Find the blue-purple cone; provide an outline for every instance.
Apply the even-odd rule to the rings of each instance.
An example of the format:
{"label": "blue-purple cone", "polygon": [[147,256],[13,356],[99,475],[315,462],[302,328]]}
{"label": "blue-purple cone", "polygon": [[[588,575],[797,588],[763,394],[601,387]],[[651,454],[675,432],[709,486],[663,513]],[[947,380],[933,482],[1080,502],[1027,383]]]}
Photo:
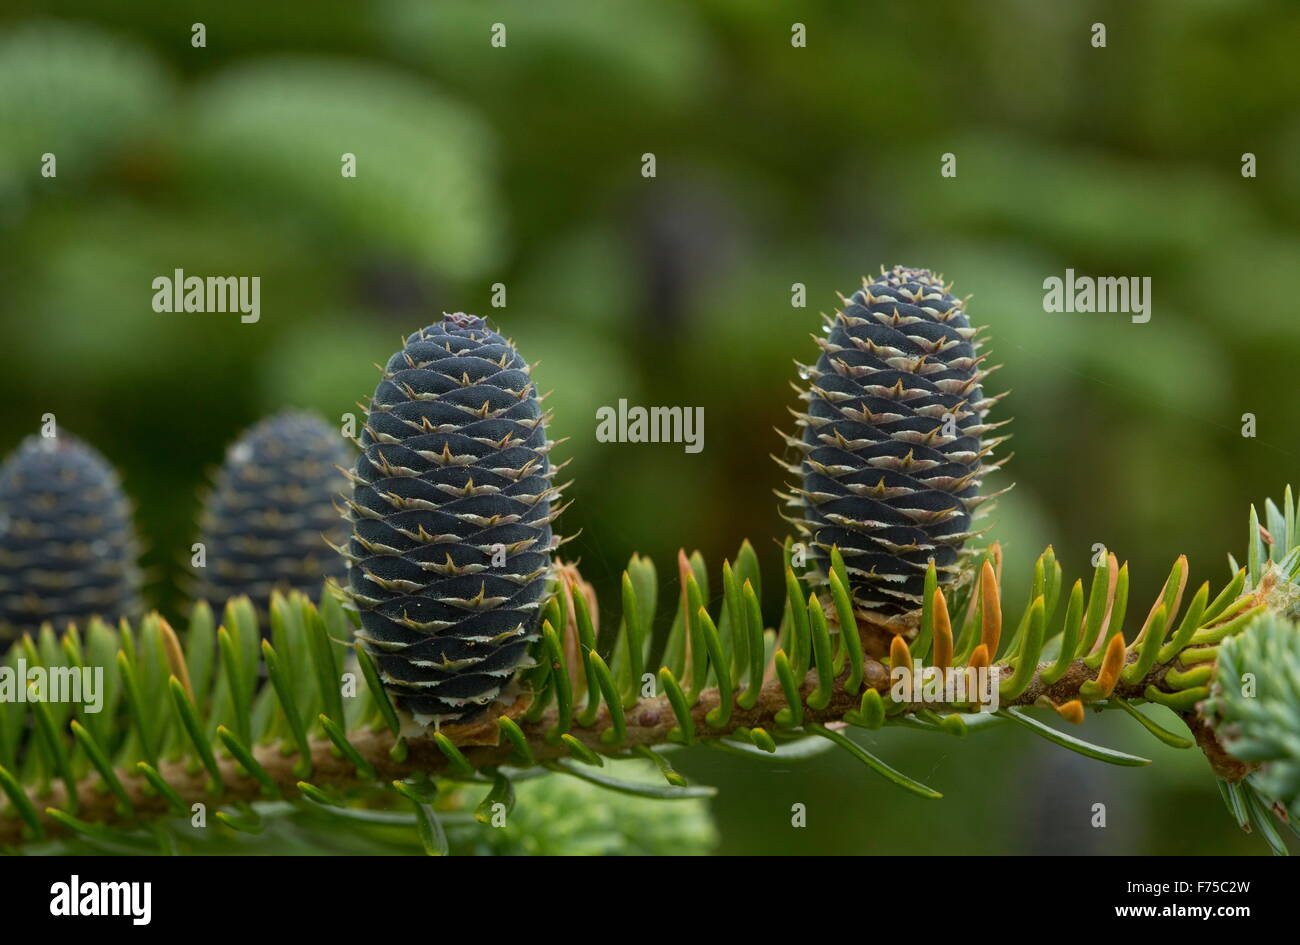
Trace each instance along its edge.
{"label": "blue-purple cone", "polygon": [[261,421],[247,429],[229,448],[202,513],[201,534],[205,549],[204,567],[198,569],[199,595],[219,610],[231,596],[247,595],[259,610],[266,611],[273,591],[300,591],[316,598],[326,577],[343,581],[347,563],[329,545],[340,546],[347,538],[347,525],[340,521],[335,502],[347,479],[340,469],[350,467],[355,454],[337,430],[315,414],[288,409]]}
{"label": "blue-purple cone", "polygon": [[388,363],[371,403],[348,503],[353,530],[350,546],[350,585],[363,622],[357,637],[376,661],[386,689],[423,725],[466,720],[497,699],[518,669],[529,664],[529,643],[538,638],[538,615],[558,541],[551,528],[558,511],[543,411],[526,363],[512,345],[478,317],[457,313],[411,335]]}
{"label": "blue-purple cone", "polygon": [[832,546],[837,546],[844,558],[856,607],[867,615],[888,619],[920,609],[926,567],[933,558],[941,586],[956,579],[961,546],[972,534],[976,507],[991,497],[979,494],[984,476],[1002,463],[990,460],[992,449],[1006,438],[986,438],[998,425],[984,419],[997,397],[986,397],[981,386],[986,375],[976,329],[971,326],[962,301],[930,270],[897,267],[864,284],[827,323],[828,336],[816,340],[823,351],[815,366],[803,367],[805,410],[795,413],[799,435],[785,439],[800,458],[785,467],[800,478],[785,497],[801,540],[807,542],[824,579]]}
{"label": "blue-purple cone", "polygon": [[47,620],[60,630],[71,622],[82,625],[93,615],[110,622],[137,616],[141,610],[138,547],[129,505],[114,470],[98,452],[69,434],[53,437],[29,436],[0,467],[0,653],[22,632],[35,631]]}

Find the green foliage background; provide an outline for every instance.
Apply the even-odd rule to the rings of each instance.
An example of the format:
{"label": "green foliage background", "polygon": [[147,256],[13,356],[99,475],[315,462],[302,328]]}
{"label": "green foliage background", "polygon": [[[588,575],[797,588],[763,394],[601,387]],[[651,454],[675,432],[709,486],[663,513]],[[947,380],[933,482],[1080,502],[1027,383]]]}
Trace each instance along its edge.
{"label": "green foliage background", "polygon": [[[449,309],[487,314],[534,359],[577,483],[564,524],[587,577],[614,602],[617,577],[632,550],[653,556],[666,580],[679,544],[720,560],[750,536],[770,566],[778,555],[773,426],[786,424],[792,358],[810,359],[817,316],[883,262],[935,267],[949,276],[990,331],[1016,439],[995,530],[1018,577],[1048,541],[1076,577],[1098,541],[1132,562],[1135,595],[1150,600],[1177,552],[1190,554],[1193,581],[1222,576],[1246,506],[1296,478],[1300,317],[1291,283],[1300,253],[1300,7],[1262,0],[1158,0],[1146,3],[941,2],[756,4],[745,0],[532,0],[279,4],[11,2],[0,25],[0,450],[36,429],[43,412],[99,447],[122,471],[149,546],[153,601],[172,614],[203,475],[241,428],[285,404],[314,408],[333,419],[355,408],[400,337]],[[785,770],[697,752],[674,762],[693,779],[718,784],[719,852],[933,852],[1264,853],[1227,820],[1201,758],[1162,750],[1148,770],[1103,770],[1001,729],[965,743],[882,731],[883,751],[947,794],[935,805],[867,784],[837,752]],[[706,451],[596,443],[594,410],[625,396],[631,403],[705,406]],[[1044,314],[1041,281],[1070,267],[1083,274],[1151,276],[1155,315],[1145,326],[1118,315]],[[152,312],[150,281],[173,271],[262,276],[262,320]],[[1095,718],[1098,739],[1128,749],[1140,736],[1120,720]],[[500,20],[509,29],[507,49],[490,48],[489,27]],[[809,49],[789,46],[794,20],[808,25]],[[493,282],[508,285],[508,308],[488,308]],[[809,309],[790,308],[793,282],[808,285]],[[1239,175],[1244,151],[1258,154],[1259,179]],[[40,154],[57,154],[58,178],[39,177]],[[338,176],[343,152],[357,154],[358,179]],[[938,176],[942,153],[957,154],[958,178]],[[788,826],[794,802],[809,806],[807,829]],[[658,179],[639,176],[642,153],[656,153]],[[1087,825],[1096,801],[1108,807],[1108,829]],[[207,25],[207,48],[190,47],[193,22]],[[1109,29],[1105,50],[1088,43],[1096,21]],[[1244,412],[1258,417],[1258,438],[1240,436]]]}

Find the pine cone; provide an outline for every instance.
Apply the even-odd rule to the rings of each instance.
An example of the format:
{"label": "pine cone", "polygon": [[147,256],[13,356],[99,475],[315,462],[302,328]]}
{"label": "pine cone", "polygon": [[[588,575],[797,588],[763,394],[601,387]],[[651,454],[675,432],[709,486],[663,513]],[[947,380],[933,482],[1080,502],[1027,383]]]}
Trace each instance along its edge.
{"label": "pine cone", "polygon": [[297,590],[315,596],[327,576],[342,581],[347,565],[327,544],[342,545],[348,530],[339,520],[333,501],[346,482],[340,467],[350,466],[354,455],[337,431],[315,414],[288,409],[263,420],[246,430],[228,449],[213,491],[207,498],[201,520],[201,532],[206,554],[205,567],[198,569],[200,596],[219,607],[229,598],[246,594],[261,611],[267,610],[273,590]]}
{"label": "pine cone", "polygon": [[477,317],[457,312],[411,335],[389,362],[370,405],[348,506],[354,530],[350,545],[350,584],[363,621],[357,637],[376,660],[386,688],[423,725],[466,720],[496,698],[515,671],[528,663],[529,642],[538,638],[538,613],[558,541],[550,526],[558,511],[544,415],[527,365],[512,345]]}
{"label": "pine cone", "polygon": [[60,629],[69,622],[81,623],[94,614],[114,623],[121,617],[133,618],[141,611],[138,548],[129,505],[114,470],[99,453],[69,434],[52,437],[29,436],[0,468],[0,654],[23,632],[35,631],[47,620]]}
{"label": "pine cone", "polygon": [[989,462],[992,449],[1007,438],[985,438],[998,425],[984,422],[988,409],[999,397],[985,397],[981,384],[991,369],[983,369],[977,329],[971,327],[962,302],[951,294],[941,278],[927,270],[898,267],[863,285],[825,325],[829,337],[816,339],[823,352],[815,367],[801,366],[800,375],[808,381],[806,412],[794,412],[802,436],[785,438],[802,460],[785,467],[803,480],[784,497],[797,514],[789,519],[808,543],[825,579],[831,546],[838,546],[844,558],[856,606],[867,616],[889,623],[921,606],[925,569],[932,558],[942,586],[960,575],[959,553],[972,532],[976,507],[994,496],[979,495],[983,476],[1006,461]]}

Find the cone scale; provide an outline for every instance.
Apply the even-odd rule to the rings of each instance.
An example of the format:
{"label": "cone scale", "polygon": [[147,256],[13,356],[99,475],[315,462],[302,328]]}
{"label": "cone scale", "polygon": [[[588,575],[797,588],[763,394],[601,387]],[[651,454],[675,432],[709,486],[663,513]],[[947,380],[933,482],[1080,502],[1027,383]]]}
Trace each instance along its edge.
{"label": "cone scale", "polygon": [[999,425],[986,422],[987,412],[999,397],[986,397],[982,385],[991,369],[984,369],[978,333],[967,317],[964,303],[930,270],[896,267],[865,283],[826,323],[826,336],[816,338],[822,353],[814,366],[800,366],[802,410],[794,411],[798,435],[784,437],[796,461],[781,464],[799,480],[784,495],[790,520],[818,566],[809,576],[825,581],[831,548],[837,546],[844,558],[856,609],[867,618],[900,628],[908,627],[921,607],[925,570],[933,559],[941,586],[955,583],[962,575],[960,560],[964,543],[975,534],[976,509],[994,496],[980,494],[984,477],[1004,461],[991,461],[992,450],[1005,439],[987,436]]}
{"label": "cone scale", "polygon": [[363,623],[356,637],[376,661],[384,686],[424,726],[467,720],[503,695],[516,671],[530,664],[529,644],[538,638],[539,607],[552,572],[552,552],[559,542],[551,527],[559,511],[545,415],[527,364],[511,344],[476,316],[456,313],[407,337],[404,348],[390,358],[370,405],[347,507],[353,531],[348,550],[350,586]]}

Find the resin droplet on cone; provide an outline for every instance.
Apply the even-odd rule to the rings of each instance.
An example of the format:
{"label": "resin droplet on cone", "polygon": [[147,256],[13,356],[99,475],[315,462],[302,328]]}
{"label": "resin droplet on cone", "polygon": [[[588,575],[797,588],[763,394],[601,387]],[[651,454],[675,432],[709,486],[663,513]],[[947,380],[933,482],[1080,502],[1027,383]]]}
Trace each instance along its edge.
{"label": "resin droplet on cone", "polygon": [[348,532],[333,504],[346,481],[339,468],[350,466],[355,455],[336,429],[314,414],[290,410],[275,414],[250,427],[229,447],[214,488],[205,504],[201,524],[206,562],[198,571],[200,595],[219,610],[231,596],[247,595],[261,611],[267,610],[272,592],[297,590],[316,598],[326,577],[342,581],[347,565],[327,544],[342,545]]}
{"label": "resin droplet on cone", "polygon": [[94,614],[112,623],[123,617],[134,618],[141,610],[137,543],[128,503],[113,469],[99,453],[74,437],[64,434],[54,437],[29,436],[0,468],[0,653],[22,632],[35,632],[47,620],[60,630],[71,621],[81,625]]}
{"label": "resin droplet on cone", "polygon": [[971,327],[963,301],[952,295],[942,279],[927,270],[897,267],[868,282],[828,321],[829,335],[816,339],[823,352],[815,365],[801,370],[809,385],[800,393],[806,408],[795,414],[800,436],[785,438],[801,459],[786,468],[802,479],[785,497],[795,514],[788,516],[810,548],[824,578],[832,545],[844,555],[856,606],[865,614],[889,622],[920,608],[926,565],[934,559],[941,586],[958,578],[961,546],[972,534],[976,508],[993,496],[981,496],[983,477],[1002,462],[991,462],[992,449],[1005,439],[987,436],[997,426],[984,419],[997,397],[986,397],[981,384],[990,370],[983,368],[977,329]]}
{"label": "resin droplet on cone", "polygon": [[512,345],[478,317],[457,313],[412,335],[388,363],[370,406],[348,507],[354,531],[349,548],[350,584],[363,621],[357,637],[375,659],[388,691],[423,724],[465,720],[498,697],[516,671],[528,663],[529,642],[538,638],[538,613],[558,541],[550,526],[558,513],[543,412],[527,364]]}

